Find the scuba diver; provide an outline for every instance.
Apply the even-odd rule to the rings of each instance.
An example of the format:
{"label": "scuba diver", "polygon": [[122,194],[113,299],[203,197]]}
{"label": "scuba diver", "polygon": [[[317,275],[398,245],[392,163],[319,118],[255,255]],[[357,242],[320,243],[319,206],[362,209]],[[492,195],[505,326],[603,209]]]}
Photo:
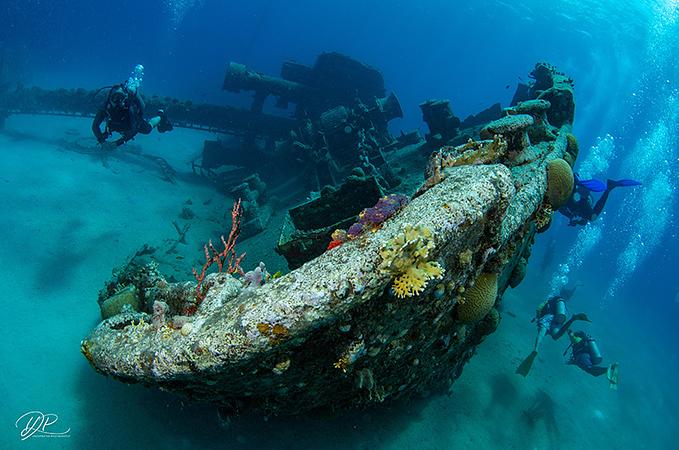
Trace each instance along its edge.
{"label": "scuba diver", "polygon": [[595,340],[593,338],[582,331],[576,331],[568,330],[569,337],[571,342],[564,353],[564,357],[570,348],[571,356],[567,363],[576,365],[584,371],[596,377],[606,374],[611,389],[617,389],[618,383],[618,363],[614,363],[607,367],[599,366],[603,359]]}
{"label": "scuba diver", "polygon": [[[545,336],[549,334],[554,340],[558,340],[567,331],[574,321],[579,320],[590,321],[586,314],[580,313],[572,315],[570,319],[566,320],[567,310],[565,302],[570,296],[557,295],[550,298],[541,304],[536,309],[536,314],[531,322],[537,321],[537,327],[538,331],[535,342],[533,351],[524,359],[515,372],[525,377],[527,376],[538,353],[539,348]],[[572,296],[577,286],[566,293]]]}
{"label": "scuba diver", "polygon": [[[110,87],[105,102],[96,115],[92,124],[92,130],[99,144],[106,150],[111,150],[122,145],[135,137],[137,133],[148,134],[156,127],[160,133],[170,131],[174,128],[167,118],[163,110],[158,110],[158,115],[146,121],[143,116],[145,105],[139,93],[139,89],[143,76],[143,65],[137,65],[132,74],[126,82]],[[113,132],[118,132],[123,136],[112,142],[107,141]],[[105,127],[102,132],[101,125],[105,121]]]}
{"label": "scuba diver", "polygon": [[[608,179],[606,183],[597,179],[581,180],[576,172],[575,177],[574,191],[568,201],[559,211],[569,219],[569,226],[584,225],[591,221],[595,220],[601,213],[607,201],[609,195],[612,190],[617,187],[624,187],[641,185],[641,183],[635,180],[627,179],[616,180]],[[604,192],[594,205],[593,203],[591,192]]]}

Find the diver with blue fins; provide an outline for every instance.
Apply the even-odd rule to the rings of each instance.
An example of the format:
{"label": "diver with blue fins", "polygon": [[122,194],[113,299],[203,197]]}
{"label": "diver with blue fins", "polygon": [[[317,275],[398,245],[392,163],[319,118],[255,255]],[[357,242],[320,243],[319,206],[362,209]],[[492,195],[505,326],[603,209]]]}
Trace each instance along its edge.
{"label": "diver with blue fins", "polygon": [[[95,116],[92,125],[92,130],[98,142],[104,150],[112,150],[132,139],[139,133],[144,134],[150,134],[153,128],[157,128],[160,133],[170,131],[174,128],[167,118],[163,110],[158,110],[157,116],[148,120],[144,120],[144,103],[139,92],[144,73],[143,65],[137,65],[128,80],[121,84],[110,86],[106,100]],[[115,132],[120,133],[121,137],[114,141],[106,141]],[[105,127],[102,132],[101,126],[105,122]]]}
{"label": "diver with blue fins", "polygon": [[[569,219],[569,226],[584,225],[596,219],[601,213],[607,201],[609,195],[612,190],[617,187],[627,187],[641,185],[641,183],[635,180],[627,179],[616,180],[608,179],[606,183],[600,180],[595,179],[583,180],[575,173],[575,180],[574,189],[572,194],[568,201],[559,211]],[[593,203],[591,192],[601,192],[603,193],[596,203]]]}
{"label": "diver with blue fins", "polygon": [[611,389],[617,389],[619,364],[617,362],[606,367],[598,365],[604,360],[602,356],[595,339],[588,335],[582,331],[576,331],[568,330],[568,334],[570,339],[570,344],[564,353],[564,357],[570,348],[572,354],[566,364],[574,364],[584,371],[596,377],[606,374]]}
{"label": "diver with blue fins", "polygon": [[516,370],[516,373],[525,377],[527,376],[537,355],[541,344],[545,336],[548,335],[557,340],[567,332],[575,320],[590,321],[586,314],[582,313],[573,314],[570,319],[566,320],[567,314],[566,301],[573,295],[575,288],[568,290],[562,289],[560,295],[553,296],[539,305],[536,309],[536,314],[531,322],[537,322],[537,327],[538,331],[535,342],[533,351],[525,358]]}

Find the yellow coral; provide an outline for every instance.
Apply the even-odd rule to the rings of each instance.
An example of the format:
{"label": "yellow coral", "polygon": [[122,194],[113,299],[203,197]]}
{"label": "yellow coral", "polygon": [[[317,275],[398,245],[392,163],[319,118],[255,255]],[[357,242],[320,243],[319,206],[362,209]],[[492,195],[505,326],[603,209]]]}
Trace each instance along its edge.
{"label": "yellow coral", "polygon": [[408,223],[402,232],[388,242],[380,253],[383,260],[379,269],[383,272],[389,272],[394,279],[393,288],[395,295],[400,298],[409,297],[419,294],[425,289],[429,280],[443,277],[444,270],[437,262],[429,260],[429,251],[433,248],[432,235],[429,229],[419,225],[414,227]]}
{"label": "yellow coral", "polygon": [[483,273],[478,276],[473,286],[466,290],[464,301],[458,304],[458,319],[464,323],[474,323],[484,318],[493,307],[497,296],[497,274],[491,273]]}
{"label": "yellow coral", "polygon": [[572,170],[569,164],[564,159],[554,159],[547,164],[547,197],[553,210],[557,210],[567,202],[573,192],[574,182],[574,178]]}
{"label": "yellow coral", "polygon": [[535,214],[535,222],[537,229],[538,233],[546,231],[547,227],[550,223],[552,216],[553,212],[552,207],[548,204],[542,204],[538,209]]}
{"label": "yellow coral", "polygon": [[467,249],[458,255],[460,264],[463,266],[467,266],[471,264],[472,260],[473,253],[471,249]]}

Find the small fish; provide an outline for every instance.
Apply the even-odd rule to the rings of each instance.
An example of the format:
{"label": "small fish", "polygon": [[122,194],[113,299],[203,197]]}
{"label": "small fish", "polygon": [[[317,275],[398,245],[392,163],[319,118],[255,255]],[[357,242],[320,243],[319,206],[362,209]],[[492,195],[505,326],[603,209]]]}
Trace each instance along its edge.
{"label": "small fish", "polygon": [[276,272],[271,276],[272,279],[276,279],[281,277],[283,275],[281,271],[280,270]]}

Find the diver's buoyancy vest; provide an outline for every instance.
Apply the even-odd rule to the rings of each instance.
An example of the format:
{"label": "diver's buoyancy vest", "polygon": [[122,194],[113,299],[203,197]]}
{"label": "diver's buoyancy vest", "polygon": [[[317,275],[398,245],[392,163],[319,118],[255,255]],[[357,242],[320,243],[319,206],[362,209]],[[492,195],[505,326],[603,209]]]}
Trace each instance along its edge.
{"label": "diver's buoyancy vest", "polygon": [[539,318],[549,314],[553,314],[556,323],[560,324],[564,322],[566,318],[566,310],[565,301],[561,298],[550,298],[547,302],[543,307],[540,312]]}
{"label": "diver's buoyancy vest", "polygon": [[[107,126],[111,131],[123,132],[132,129],[134,125],[134,119],[136,112],[136,102],[131,98],[134,94],[129,91],[123,84],[112,86],[108,94],[104,110],[105,109]],[[127,97],[122,106],[116,106],[111,100],[113,92],[121,87]]]}
{"label": "diver's buoyancy vest", "polygon": [[589,354],[591,361],[593,365],[597,365],[601,363],[603,359],[595,339],[588,335],[584,335],[584,336],[580,342],[573,344],[573,353],[575,354],[585,352]]}

